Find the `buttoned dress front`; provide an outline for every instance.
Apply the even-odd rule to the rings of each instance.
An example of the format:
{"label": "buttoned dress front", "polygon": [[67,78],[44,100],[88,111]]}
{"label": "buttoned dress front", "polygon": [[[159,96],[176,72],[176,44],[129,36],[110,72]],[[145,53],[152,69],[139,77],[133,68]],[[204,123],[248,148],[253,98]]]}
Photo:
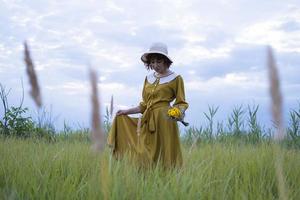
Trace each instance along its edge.
{"label": "buttoned dress front", "polygon": [[184,83],[182,77],[174,73],[166,77],[158,78],[153,73],[145,77],[142,96],[143,98],[139,105],[141,109],[142,115],[140,119],[122,115],[116,116],[111,127],[108,138],[108,145],[113,149],[113,153],[116,157],[120,157],[126,152],[135,155],[142,164],[155,164],[158,162],[167,167],[177,166],[182,164],[182,155],[180,145],[178,125],[176,121],[170,119],[167,115],[167,110],[170,108],[172,101],[174,106],[184,110],[188,109],[188,104],[185,99]]}

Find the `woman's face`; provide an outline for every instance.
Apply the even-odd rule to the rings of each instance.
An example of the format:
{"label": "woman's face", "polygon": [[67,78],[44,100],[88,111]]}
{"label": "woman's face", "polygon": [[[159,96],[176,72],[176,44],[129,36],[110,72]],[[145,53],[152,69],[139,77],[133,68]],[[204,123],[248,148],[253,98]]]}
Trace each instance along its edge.
{"label": "woman's face", "polygon": [[168,68],[162,57],[161,59],[159,58],[154,57],[150,59],[150,67],[158,73],[160,74],[164,74]]}

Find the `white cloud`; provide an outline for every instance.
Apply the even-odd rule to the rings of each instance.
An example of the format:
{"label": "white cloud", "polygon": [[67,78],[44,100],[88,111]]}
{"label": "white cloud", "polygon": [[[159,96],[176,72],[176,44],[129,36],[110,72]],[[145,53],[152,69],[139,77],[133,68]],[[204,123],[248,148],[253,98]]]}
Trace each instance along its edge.
{"label": "white cloud", "polygon": [[[117,107],[126,108],[136,104],[140,99],[142,85],[132,86],[130,81],[138,82],[144,74],[141,67],[140,56],[144,50],[148,49],[148,45],[157,40],[166,42],[169,46],[170,55],[175,61],[174,66],[186,66],[186,68],[175,68],[185,76],[187,95],[191,100],[191,107],[202,98],[213,102],[222,101],[226,107],[235,96],[239,98],[266,98],[267,92],[266,72],[262,70],[264,61],[261,57],[253,57],[253,51],[263,44],[271,44],[277,50],[280,66],[287,66],[291,68],[299,66],[300,40],[300,33],[297,27],[300,20],[300,6],[298,1],[290,0],[285,2],[275,1],[239,1],[219,0],[213,1],[199,0],[153,0],[138,1],[124,0],[120,1],[112,0],[98,1],[94,0],[54,1],[4,1],[0,15],[0,23],[2,27],[0,34],[0,72],[1,82],[10,83],[9,87],[20,88],[19,77],[25,75],[23,59],[23,41],[27,38],[46,102],[65,110],[71,103],[73,108],[80,107],[80,112],[87,112],[89,94],[88,65],[96,67],[99,72],[99,85],[101,97],[106,105],[110,100],[110,95],[114,95]],[[287,98],[297,98],[299,81],[295,75],[297,71],[285,68],[283,79],[285,84],[283,89]],[[199,74],[210,78],[206,80],[199,78]],[[248,45],[254,48],[248,51]],[[206,96],[199,97],[199,93]]]}
{"label": "white cloud", "polygon": [[[255,90],[259,91],[260,90],[265,90],[267,85],[266,80],[261,72],[259,73],[254,72],[248,73],[241,72],[239,73],[229,73],[224,76],[220,77],[214,77],[207,80],[196,79],[188,81],[185,83],[187,91],[194,92],[200,92],[203,94],[213,94],[217,92],[219,94],[221,93],[229,96],[233,94],[239,94],[237,93],[246,94],[250,91],[255,93],[252,93],[256,95]],[[248,95],[254,96],[250,94]]]}
{"label": "white cloud", "polygon": [[0,43],[0,59],[7,59],[7,57],[11,56],[12,52],[13,53],[12,49],[11,49],[7,47],[3,44]]}
{"label": "white cloud", "polygon": [[202,45],[191,44],[187,44],[182,48],[174,52],[175,61],[179,64],[184,64],[188,65],[191,63],[203,60],[216,59],[223,59],[229,57],[231,52],[233,48],[233,44],[228,43],[216,48],[208,48]]}
{"label": "white cloud", "polygon": [[257,23],[253,24],[246,28],[242,30],[238,37],[236,39],[237,43],[255,44],[262,45],[270,45],[274,47],[277,51],[284,52],[295,52],[300,53],[300,29],[293,31],[287,31],[281,28],[282,25],[287,23],[291,21],[300,24],[300,15],[295,13],[300,13],[300,9],[298,9],[286,15],[278,17],[277,16],[271,19],[264,20]]}
{"label": "white cloud", "polygon": [[112,11],[117,12],[124,13],[124,8],[121,7],[117,5],[117,3],[113,1],[106,1],[106,9],[111,12]]}
{"label": "white cloud", "polygon": [[[59,85],[47,85],[46,84],[45,89],[50,90],[57,92],[59,92],[66,95],[81,95],[85,96],[89,94],[90,90],[90,84],[88,81],[82,82],[78,82],[70,81]],[[104,96],[109,97],[110,95],[119,96],[126,96],[129,94],[133,96],[140,96],[140,93],[138,89],[134,87],[130,87],[127,85],[120,83],[115,82],[111,82],[109,83],[98,83],[98,88],[100,92],[101,95],[106,95]]]}

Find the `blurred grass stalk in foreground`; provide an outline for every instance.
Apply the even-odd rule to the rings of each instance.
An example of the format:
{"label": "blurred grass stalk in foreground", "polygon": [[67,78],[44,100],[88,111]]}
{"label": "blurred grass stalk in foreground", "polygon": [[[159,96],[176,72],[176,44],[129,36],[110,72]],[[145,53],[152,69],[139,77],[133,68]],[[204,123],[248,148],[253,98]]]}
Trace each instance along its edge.
{"label": "blurred grass stalk in foreground", "polygon": [[[267,63],[269,73],[269,77],[270,91],[271,99],[272,115],[274,122],[276,126],[276,131],[274,136],[275,140],[279,141],[283,140],[285,136],[285,132],[283,124],[282,104],[282,96],[280,88],[280,81],[277,68],[273,54],[272,48],[268,47],[267,53],[268,57],[268,65]],[[282,150],[279,145],[275,143],[274,146],[274,155],[276,156],[275,163],[276,174],[278,183],[279,197],[279,199],[286,200],[288,199],[288,195],[287,186],[285,179],[283,164],[283,154]]]}

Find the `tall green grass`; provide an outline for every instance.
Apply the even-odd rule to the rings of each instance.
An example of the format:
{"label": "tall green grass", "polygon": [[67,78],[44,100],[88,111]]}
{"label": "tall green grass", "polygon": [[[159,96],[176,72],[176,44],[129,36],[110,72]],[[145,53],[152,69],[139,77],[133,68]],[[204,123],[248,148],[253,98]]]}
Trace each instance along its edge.
{"label": "tall green grass", "polygon": [[[183,145],[184,164],[182,168],[174,170],[164,170],[159,165],[152,170],[141,170],[127,159],[118,161],[111,159],[107,148],[101,155],[92,153],[89,142],[69,141],[59,141],[55,143],[50,143],[32,139],[1,138],[0,143],[0,199],[264,199],[278,199],[278,190],[274,166],[275,158],[272,144],[260,143],[255,145],[247,144],[234,144],[216,142],[212,144],[206,143],[200,143],[192,149],[188,145]],[[283,154],[283,166],[288,192],[288,199],[300,199],[300,169],[300,151],[281,147]]]}
{"label": "tall green grass", "polygon": [[[232,112],[229,115],[225,121],[216,121],[215,118],[218,113],[219,107],[212,106],[208,106],[208,111],[203,113],[204,115],[204,124],[199,127],[189,127],[182,136],[182,141],[191,145],[194,145],[200,142],[212,143],[217,141],[218,142],[227,142],[254,144],[265,142],[269,143],[273,141],[277,128],[274,123],[272,127],[267,127],[259,122],[258,117],[259,105],[251,105],[244,106],[240,105],[233,108]],[[300,103],[297,108],[291,109],[288,116],[288,123],[284,131],[286,134],[280,142],[290,147],[295,148],[300,148]]]}

